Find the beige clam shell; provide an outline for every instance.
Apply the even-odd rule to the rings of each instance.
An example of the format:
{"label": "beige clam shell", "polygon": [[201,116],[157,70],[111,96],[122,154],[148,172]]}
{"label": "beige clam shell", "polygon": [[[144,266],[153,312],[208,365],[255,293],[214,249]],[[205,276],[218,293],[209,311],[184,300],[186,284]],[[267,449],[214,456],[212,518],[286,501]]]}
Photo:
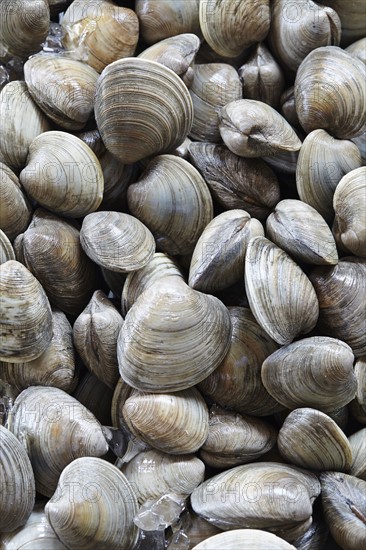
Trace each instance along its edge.
{"label": "beige clam shell", "polygon": [[14,240],[16,236],[25,230],[29,223],[32,215],[32,210],[16,175],[4,164],[0,162],[0,228],[6,234],[10,241]]}
{"label": "beige clam shell", "polygon": [[364,4],[363,0],[353,0],[352,9],[351,9],[341,0],[322,0],[322,4],[328,5],[336,11],[340,18],[342,31],[342,47],[346,46],[355,40],[364,36],[365,32],[364,21]]}
{"label": "beige clam shell", "polygon": [[0,229],[0,264],[2,264],[10,260],[14,260],[16,259],[14,250],[12,245],[10,241],[4,232]]}
{"label": "beige clam shell", "polygon": [[192,550],[221,550],[224,548],[240,548],[240,550],[258,550],[258,548],[264,548],[267,550],[295,550],[295,547],[290,544],[279,537],[271,533],[257,529],[237,529],[231,531],[218,534],[208,538],[192,548]]}
{"label": "beige clam shell", "polygon": [[248,244],[245,262],[245,282],[248,301],[253,314],[257,321],[268,334],[278,343],[282,345],[289,344],[296,336],[310,332],[315,326],[318,318],[319,310],[318,300],[313,287],[306,275],[294,261],[281,249],[264,237],[254,237]]}
{"label": "beige clam shell", "polygon": [[46,293],[39,282],[25,266],[13,259],[0,265],[0,292],[1,296],[0,313],[0,360],[11,363],[25,361],[30,361],[40,356],[46,349],[51,342],[53,330],[51,308]]}
{"label": "beige clam shell", "polygon": [[177,74],[162,64],[139,58],[126,58],[113,62],[105,68],[98,80],[95,99],[95,115],[98,128],[107,149],[125,164],[130,164],[155,154],[169,152],[178,146],[188,136],[193,120],[193,105],[187,88]]}
{"label": "beige clam shell", "polygon": [[352,453],[353,460],[350,472],[350,474],[366,481],[366,447],[365,443],[366,439],[366,427],[349,436],[348,438]]}
{"label": "beige clam shell", "polygon": [[349,45],[345,50],[346,51],[352,55],[359,58],[362,62],[366,64],[366,37],[363,37]]}
{"label": "beige clam shell", "polygon": [[[140,532],[132,520],[138,509],[136,496],[132,486],[118,468],[99,458],[83,457],[75,460],[64,469],[60,477],[56,492],[46,505],[45,510],[48,521],[60,540],[69,548],[77,548],[81,550],[91,550],[97,547],[101,550],[133,550],[136,546]],[[73,490],[72,497],[70,491],[71,486]],[[70,521],[73,526],[70,530]]]}
{"label": "beige clam shell", "polygon": [[356,359],[354,370],[357,381],[357,390],[355,400],[351,404],[351,410],[356,419],[362,424],[366,425],[366,357]]}

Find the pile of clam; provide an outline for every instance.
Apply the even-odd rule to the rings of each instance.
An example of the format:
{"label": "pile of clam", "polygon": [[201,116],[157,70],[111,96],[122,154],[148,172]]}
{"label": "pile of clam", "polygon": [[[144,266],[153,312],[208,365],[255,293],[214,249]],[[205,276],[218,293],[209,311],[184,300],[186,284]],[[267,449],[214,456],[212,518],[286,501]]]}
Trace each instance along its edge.
{"label": "pile of clam", "polygon": [[19,548],[86,550],[259,550],[360,550],[366,547],[366,50],[364,1],[260,0],[151,0],[121,1],[3,0],[0,5],[0,295],[0,546],[6,550]]}

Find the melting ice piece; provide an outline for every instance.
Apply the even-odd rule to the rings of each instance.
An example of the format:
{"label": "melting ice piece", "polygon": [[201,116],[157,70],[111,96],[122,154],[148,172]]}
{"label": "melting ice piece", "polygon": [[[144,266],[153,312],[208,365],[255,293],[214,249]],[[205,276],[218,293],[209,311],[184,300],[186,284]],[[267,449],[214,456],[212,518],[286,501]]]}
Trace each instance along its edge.
{"label": "melting ice piece", "polygon": [[180,515],[184,509],[184,505],[185,499],[177,495],[170,493],[172,494],[166,494],[161,497],[160,498],[146,501],[140,508],[138,513],[134,519],[135,524],[142,529],[147,531],[156,530],[164,530],[178,520]]}

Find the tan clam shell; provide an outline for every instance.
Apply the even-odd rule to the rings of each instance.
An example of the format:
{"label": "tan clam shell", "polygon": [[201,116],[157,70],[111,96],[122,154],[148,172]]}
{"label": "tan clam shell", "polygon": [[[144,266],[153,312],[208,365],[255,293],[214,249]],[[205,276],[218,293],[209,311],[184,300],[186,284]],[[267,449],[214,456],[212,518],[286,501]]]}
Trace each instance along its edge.
{"label": "tan clam shell", "polygon": [[133,390],[133,388],[126,383],[121,377],[117,383],[113,393],[113,397],[112,401],[111,410],[112,425],[118,428],[122,427],[126,427],[126,423],[123,414],[123,407],[127,399],[130,395]]}
{"label": "tan clam shell", "polygon": [[[118,468],[99,458],[83,457],[75,460],[64,469],[60,477],[57,489],[55,493],[45,506],[45,511],[48,521],[60,540],[69,548],[77,548],[81,550],[91,550],[97,547],[101,550],[117,550],[123,548],[123,550],[133,550],[136,546],[140,532],[133,522],[133,518],[138,509],[136,496],[132,486]],[[73,497],[70,496],[70,487],[73,487]],[[69,528],[72,521],[72,529]]]}
{"label": "tan clam shell", "polygon": [[356,396],[350,407],[353,415],[362,424],[366,425],[366,358],[364,357],[356,360],[354,370],[357,381],[357,389]]}
{"label": "tan clam shell", "polygon": [[260,159],[248,159],[239,157],[235,155],[225,147],[209,143],[201,143],[193,142],[189,147],[189,156],[192,163],[202,174],[214,198],[226,209],[242,209],[246,211],[252,216],[261,220],[265,219],[280,199],[280,191],[277,178],[271,169]]}
{"label": "tan clam shell", "polygon": [[245,0],[238,3],[236,0],[208,0],[200,3],[199,16],[201,29],[206,41],[216,53],[224,57],[232,57],[237,56],[254,43],[262,41],[266,36],[268,32],[270,24],[270,8],[268,0]]}
{"label": "tan clam shell", "polygon": [[352,453],[353,460],[350,472],[350,474],[366,481],[366,447],[365,443],[366,439],[366,427],[349,436],[348,438]]}
{"label": "tan clam shell", "polygon": [[86,254],[97,264],[107,269],[124,273],[142,268],[151,260],[155,251],[155,242],[153,236],[147,227],[136,218],[128,214],[111,211],[103,211],[90,214],[84,218],[80,233],[80,243]]}
{"label": "tan clam shell", "polygon": [[14,250],[10,241],[4,232],[0,229],[0,264],[2,264],[10,260],[14,260],[16,259]]}
{"label": "tan clam shell", "polygon": [[88,305],[75,321],[73,328],[73,338],[75,346],[86,367],[94,374],[105,384],[113,390],[118,380],[119,376],[117,356],[117,340],[119,332],[123,323],[122,317],[117,310],[103,292],[99,290],[95,291]]}
{"label": "tan clam shell", "polygon": [[242,98],[242,88],[238,73],[233,66],[223,63],[209,63],[205,64],[196,64],[193,69],[194,73],[193,80],[190,90],[194,111],[193,125],[189,135],[193,140],[213,142],[220,142],[221,138],[219,129],[220,113],[220,109],[228,103]]}
{"label": "tan clam shell", "polygon": [[123,409],[123,416],[128,427],[135,436],[156,449],[171,454],[187,454],[196,452],[203,444],[207,437],[209,427],[208,423],[209,419],[207,407],[204,400],[196,388],[191,388],[170,394],[164,394],[140,392],[133,390],[125,402]]}
{"label": "tan clam shell", "polygon": [[208,538],[192,548],[192,550],[221,550],[224,548],[240,548],[240,550],[256,550],[259,548],[264,548],[267,550],[295,550],[294,546],[288,543],[281,538],[269,532],[257,529],[238,529],[214,535]]}
{"label": "tan clam shell", "polygon": [[73,394],[76,399],[90,411],[103,426],[109,426],[112,424],[111,417],[111,407],[113,395],[113,391],[93,374],[91,372],[87,372],[80,380]]}
{"label": "tan clam shell", "polygon": [[262,365],[261,374],[263,383],[269,393],[280,403],[289,409],[293,409],[301,407],[310,407],[322,410],[324,412],[331,412],[346,405],[354,398],[357,387],[357,381],[353,369],[354,356],[350,347],[343,342],[334,338],[320,336],[299,340],[281,348],[265,359]]}
{"label": "tan clam shell", "polygon": [[349,45],[345,50],[346,51],[352,55],[359,58],[362,62],[366,64],[366,37],[363,37]]}
{"label": "tan clam shell", "polygon": [[0,480],[2,489],[0,495],[0,532],[8,532],[13,530],[24,524],[30,516],[35,500],[35,482],[32,467],[25,448],[17,438],[6,428],[0,425]]}
{"label": "tan clam shell", "polygon": [[366,73],[366,67],[361,61],[343,50],[335,46],[319,47],[309,53],[298,68],[295,81],[295,94],[296,108],[300,123],[307,133],[319,128],[324,129],[334,136],[340,139],[350,139],[361,134],[366,129],[366,92],[364,84]]}
{"label": "tan clam shell", "polygon": [[188,161],[172,155],[161,155],[154,158],[149,164],[137,182],[129,186],[127,195],[129,208],[132,214],[146,225],[154,235],[157,247],[160,251],[173,255],[179,254],[184,255],[192,252],[197,241],[203,230],[213,217],[213,203],[208,187],[200,174]]}
{"label": "tan clam shell", "polygon": [[350,471],[352,462],[352,451],[347,438],[343,432],[329,416],[318,410],[310,408],[298,408],[288,414],[279,432],[277,442],[280,453],[287,461],[300,467],[312,470],[325,470]]}
{"label": "tan clam shell", "polygon": [[361,155],[362,163],[363,167],[364,166],[366,165],[366,131],[361,134],[361,135],[356,137],[351,140],[358,148]]}
{"label": "tan clam shell", "polygon": [[[130,164],[155,154],[169,152],[178,146],[188,136],[193,120],[193,105],[187,88],[178,75],[165,66],[153,61],[137,58],[126,58],[113,62],[105,68],[98,80],[95,99],[95,116],[98,128],[107,149],[125,164]],[[129,109],[125,108],[128,103]]]}
{"label": "tan clam shell", "polygon": [[364,23],[364,4],[363,0],[353,0],[352,9],[351,9],[341,0],[322,0],[322,4],[328,5],[336,11],[340,17],[342,30],[342,39],[341,43],[343,47],[349,44],[355,40],[364,36],[365,32]]}
{"label": "tan clam shell", "polygon": [[175,456],[154,450],[140,453],[124,466],[122,471],[136,492],[139,504],[151,499],[156,499],[168,493],[172,493],[186,497],[189,496],[198,485],[203,482],[205,470],[205,466],[200,459],[193,455]]}
{"label": "tan clam shell", "polygon": [[74,223],[50,213],[42,209],[36,209],[32,221],[25,233],[18,236],[14,244],[17,257],[21,260],[42,284],[52,305],[71,315],[79,315],[86,306],[95,290],[99,285],[100,278],[97,266],[87,257],[80,245],[79,232]]}
{"label": "tan clam shell", "polygon": [[195,385],[213,372],[224,358],[230,346],[231,322],[227,309],[217,298],[194,291],[178,277],[166,277],[157,281],[141,294],[129,311],[119,335],[117,352],[120,372],[123,379],[130,385],[143,391],[166,392],[182,390]]}
{"label": "tan clam shell", "polygon": [[19,182],[18,177],[4,164],[0,162],[0,226],[2,231],[6,234],[10,241],[14,240],[16,236],[25,230],[29,223],[32,215],[32,210]]}
{"label": "tan clam shell", "polygon": [[107,452],[108,446],[104,438],[101,426],[92,413],[74,398],[57,388],[34,386],[23,391],[16,399],[12,412],[11,432],[16,436],[25,440],[35,476],[37,492],[50,497],[56,488],[59,477],[63,469],[76,458],[84,456],[102,456]]}
{"label": "tan clam shell", "polygon": [[301,142],[292,128],[282,116],[274,109],[270,106],[260,101],[247,99],[243,99],[229,103],[222,108],[220,118],[220,130],[221,136],[226,146],[236,155],[250,158],[255,157],[268,156],[287,151],[298,151],[301,146]]}
{"label": "tan clam shell", "polygon": [[366,167],[361,167],[350,172],[343,177],[336,188],[333,199],[335,218],[333,226],[333,232],[339,246],[344,249],[349,253],[366,258]]}
{"label": "tan clam shell", "polygon": [[128,8],[119,6],[110,1],[100,0],[94,0],[86,5],[84,0],[74,0],[65,12],[62,19],[63,36],[62,41],[63,45],[67,50],[71,50],[71,54],[75,59],[79,59],[91,66],[100,73],[107,65],[117,60],[134,54],[139,36],[139,24],[138,19],[134,11]]}
{"label": "tan clam shell", "polygon": [[269,239],[280,247],[297,261],[309,263],[317,265],[335,265],[338,261],[338,255],[335,241],[328,225],[319,213],[309,205],[299,200],[289,199],[279,201],[271,215],[267,218],[266,225],[266,234]]}
{"label": "tan clam shell", "polygon": [[26,166],[20,174],[20,180],[27,193],[41,205],[58,214],[71,217],[80,217],[96,210],[102,201],[104,185],[103,175],[99,161],[91,150],[83,141],[69,133],[56,131],[45,132],[32,141],[29,148],[29,153]]}
{"label": "tan clam shell", "polygon": [[319,314],[318,327],[322,334],[338,338],[348,344],[352,349],[355,357],[360,357],[366,354],[365,309],[366,283],[366,261],[352,257],[343,258],[335,267],[316,267],[310,272],[309,277],[315,289],[319,303]]}
{"label": "tan clam shell", "polygon": [[72,328],[65,314],[57,309],[52,309],[53,335],[49,345],[43,353],[37,359],[23,363],[0,363],[0,379],[4,380],[15,387],[20,391],[30,386],[50,386],[58,388],[66,392],[71,393],[77,384],[78,376],[75,370],[75,354],[72,337]]}
{"label": "tan clam shell", "polygon": [[333,196],[338,183],[345,174],[361,166],[362,162],[360,152],[355,144],[347,140],[336,140],[323,129],[316,129],[306,136],[299,154],[296,173],[296,185],[300,199],[314,208],[322,215],[327,222],[331,222],[334,214],[333,207]]}
{"label": "tan clam shell", "polygon": [[0,311],[0,361],[13,362],[30,361],[40,356],[46,349],[51,342],[53,329],[51,308],[46,293],[39,282],[26,267],[17,261],[11,260],[0,265],[0,292],[1,296]]}
{"label": "tan clam shell", "polygon": [[214,293],[230,286],[242,278],[244,271],[244,263],[246,250],[249,240],[255,236],[264,236],[263,226],[257,219],[253,218],[244,210],[231,210],[222,213],[217,216],[206,226],[197,243],[193,252],[189,273],[189,286],[203,292]]}
{"label": "tan clam shell", "polygon": [[229,351],[225,358],[216,369],[199,384],[199,389],[213,401],[223,406],[243,414],[248,414],[256,416],[266,416],[282,410],[282,406],[272,398],[263,385],[261,378],[261,366],[264,360],[277,349],[277,345],[257,323],[249,309],[241,307],[228,307],[232,325],[232,333]]}
{"label": "tan clam shell", "polygon": [[24,66],[25,81],[32,97],[36,103],[51,120],[63,128],[70,130],[78,130],[84,127],[92,114],[94,105],[94,96],[96,84],[99,75],[96,71],[84,63],[71,59],[66,56],[48,56],[40,55],[34,56],[27,61]]}
{"label": "tan clam shell", "polygon": [[319,310],[318,300],[313,287],[306,275],[294,261],[281,249],[264,237],[254,237],[248,244],[245,262],[245,286],[250,307],[255,318],[265,331],[278,343],[282,345],[289,344],[296,336],[310,332],[315,326],[318,318]]}
{"label": "tan clam shell", "polygon": [[[51,129],[50,123],[44,114],[34,102],[31,97],[25,82],[19,81],[12,81],[5,85],[0,92],[0,133],[1,137],[0,146],[0,161],[9,167],[16,170],[23,168],[26,164],[29,146],[38,135]],[[26,119],[27,123],[23,124]]]}

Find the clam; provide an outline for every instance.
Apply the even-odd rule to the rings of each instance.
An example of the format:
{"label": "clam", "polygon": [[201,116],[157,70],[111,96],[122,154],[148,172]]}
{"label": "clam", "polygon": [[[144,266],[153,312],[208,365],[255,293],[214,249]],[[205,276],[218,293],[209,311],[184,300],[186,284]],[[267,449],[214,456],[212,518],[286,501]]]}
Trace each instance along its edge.
{"label": "clam", "polygon": [[270,106],[260,101],[247,99],[243,99],[229,103],[222,108],[220,118],[220,130],[221,136],[226,146],[234,153],[239,156],[248,157],[254,157],[269,156],[286,151],[298,151],[301,146],[301,142],[292,128],[282,116],[274,109]]}
{"label": "clam", "polygon": [[279,62],[293,72],[297,70],[302,61],[309,53],[317,48],[330,45],[338,46],[341,38],[341,22],[337,13],[334,9],[317,4],[311,0],[302,0],[295,4],[290,0],[274,0],[272,7],[272,16],[269,37],[269,42],[272,50]]}
{"label": "clam", "polygon": [[341,21],[342,37],[342,46],[346,46],[355,40],[364,36],[365,32],[363,21],[364,13],[364,4],[363,0],[353,0],[352,9],[347,9],[347,5],[341,0],[322,0],[322,4],[328,5],[335,10],[339,16]]}
{"label": "clam", "polygon": [[351,140],[358,148],[361,155],[362,165],[365,166],[366,164],[366,132],[365,130],[360,136],[356,137]]}
{"label": "clam", "polygon": [[[132,520],[137,512],[137,500],[134,490],[124,475],[116,467],[101,459],[92,457],[83,457],[75,460],[64,469],[60,477],[56,492],[45,506],[45,514],[53,530],[67,548],[77,548],[81,550],[91,550],[97,547],[101,550],[116,550],[122,548],[126,550],[132,550],[136,547],[139,535],[139,531]],[[70,521],[73,526],[70,530]]]}
{"label": "clam", "polygon": [[356,137],[366,130],[366,91],[364,85],[366,73],[366,67],[361,61],[343,50],[335,46],[328,46],[315,49],[303,60],[297,72],[295,82],[295,96],[296,108],[300,123],[307,133],[317,129],[325,129],[332,135],[340,139],[350,139]]}
{"label": "clam", "polygon": [[352,455],[353,459],[351,467],[350,474],[366,481],[366,447],[365,443],[366,439],[366,427],[349,436],[348,440],[352,451]]}
{"label": "clam", "polygon": [[58,214],[69,217],[80,217],[96,210],[102,201],[104,185],[103,175],[100,164],[96,156],[84,142],[75,136],[65,132],[51,131],[42,134],[32,141],[29,147],[29,152],[26,165],[20,175],[20,181],[28,194],[41,205]]}
{"label": "clam", "polygon": [[300,125],[297,114],[296,109],[294,93],[294,86],[291,86],[285,90],[282,94],[280,100],[280,111],[289,124],[298,128]]}
{"label": "clam", "polygon": [[258,416],[267,416],[284,408],[266,391],[261,379],[261,366],[264,360],[277,349],[277,345],[259,325],[255,320],[249,309],[242,307],[228,307],[232,325],[232,333],[229,351],[225,358],[216,369],[199,384],[199,389],[212,400],[223,407],[227,407],[242,414],[248,414]]}
{"label": "clam", "polygon": [[[278,176],[284,180],[283,183],[286,187],[286,182],[285,178],[290,176],[294,176],[296,173],[297,164],[299,155],[299,151],[294,151],[290,152],[284,152],[271,156],[267,156],[261,157],[266,163]],[[289,189],[291,194],[290,196],[294,196],[292,181],[290,181]]]}
{"label": "clam", "polygon": [[78,230],[73,222],[61,218],[42,209],[36,209],[32,221],[26,232],[18,236],[15,242],[15,248],[17,256],[39,280],[43,286],[52,305],[71,315],[79,315],[86,306],[94,291],[98,288],[100,279],[97,266],[89,259],[81,248]]}
{"label": "clam", "polygon": [[242,277],[244,270],[244,263],[246,250],[249,240],[255,236],[264,236],[263,226],[257,219],[253,218],[244,210],[230,210],[215,217],[206,227],[200,237],[193,252],[189,274],[189,285],[193,288],[203,292],[212,293],[232,285]]}
{"label": "clam", "polygon": [[244,50],[253,44],[264,40],[269,30],[271,16],[269,2],[268,0],[244,0],[238,3],[236,0],[208,0],[200,3],[199,12],[200,25],[204,37],[207,42],[216,53],[224,57],[232,57],[240,55]]}
{"label": "clam", "polygon": [[281,249],[264,237],[254,237],[248,244],[245,262],[245,281],[247,296],[253,315],[264,330],[278,343],[282,345],[289,344],[296,336],[310,332],[315,326],[318,318],[319,310],[318,300],[313,287],[306,275],[294,261]]}
{"label": "clam", "polygon": [[177,277],[163,277],[154,283],[142,293],[127,314],[118,339],[117,349],[120,374],[128,384],[140,390],[164,393],[186,389],[195,385],[212,373],[224,358],[230,346],[231,324],[229,314],[222,302],[216,298],[191,289],[184,281]]}
{"label": "clam", "polygon": [[73,394],[76,399],[90,411],[103,426],[109,426],[112,424],[111,415],[111,408],[113,395],[113,391],[93,374],[91,372],[87,372],[80,380]]}
{"label": "clam", "polygon": [[118,381],[119,375],[117,357],[117,340],[120,329],[123,323],[123,319],[117,310],[101,290],[95,291],[88,305],[75,321],[73,329],[73,337],[75,346],[79,354],[87,368],[112,390]]}
{"label": "clam", "polygon": [[1,229],[0,231],[0,264],[2,264],[10,260],[14,260],[16,259],[14,250],[10,241],[6,235]]}
{"label": "clam", "polygon": [[119,379],[114,390],[111,408],[111,413],[112,423],[114,427],[122,428],[120,427],[126,428],[127,426],[123,413],[123,407],[127,398],[128,398],[133,390],[133,388],[126,383],[124,381],[121,377]]}
{"label": "clam", "polygon": [[4,164],[0,162],[0,228],[12,242],[18,234],[23,232],[29,224],[32,214],[32,210],[26,197],[22,189],[18,179],[11,169]]}
{"label": "clam", "polygon": [[291,412],[286,418],[279,432],[277,442],[279,450],[284,459],[293,464],[307,469],[320,470],[350,471],[352,462],[352,451],[347,438],[343,432],[329,416],[319,410],[308,408],[300,408]]}
{"label": "clam", "polygon": [[176,148],[172,153],[174,155],[184,159],[187,159],[189,154],[189,146],[191,145],[192,141],[187,137],[181,144],[181,145]]}
{"label": "clam", "polygon": [[0,379],[5,380],[20,391],[30,386],[50,386],[58,388],[71,394],[77,383],[77,374],[75,371],[75,354],[72,337],[72,328],[65,314],[57,309],[52,309],[53,335],[49,345],[43,353],[36,359],[22,363],[0,363]]}
{"label": "clam", "polygon": [[90,214],[84,218],[80,233],[80,243],[86,254],[97,264],[107,269],[124,273],[137,270],[145,266],[152,258],[155,251],[155,240],[147,227],[137,219],[128,214],[110,211],[103,211]]}
{"label": "clam", "polygon": [[209,427],[208,423],[209,419],[207,407],[204,400],[196,388],[191,388],[170,394],[150,393],[133,390],[125,402],[123,409],[123,417],[128,427],[133,434],[149,445],[158,450],[171,454],[187,454],[196,452],[203,444],[207,437]]}
{"label": "clam", "polygon": [[260,159],[251,159],[241,158],[235,155],[225,147],[209,143],[193,143],[189,147],[189,157],[191,162],[202,174],[214,198],[226,209],[242,209],[246,211],[252,216],[261,220],[265,219],[280,199],[280,191],[277,178],[271,169]]}
{"label": "clam", "polygon": [[366,37],[363,37],[358,40],[347,47],[345,50],[346,51],[352,55],[359,58],[362,61],[366,64]]}
{"label": "clam", "polygon": [[270,52],[267,48],[264,43],[258,43],[255,47],[253,53],[239,69],[239,75],[243,84],[243,97],[246,99],[259,100],[275,108],[279,105],[280,98],[285,86],[284,76],[281,68]]}
{"label": "clam", "polygon": [[224,548],[240,548],[242,550],[256,550],[259,548],[264,548],[267,550],[296,550],[294,546],[288,543],[281,538],[269,532],[257,529],[238,529],[218,534],[210,537],[196,545],[191,550],[221,550]]}
{"label": "clam", "polygon": [[322,215],[327,222],[331,222],[334,215],[333,206],[333,198],[334,192],[339,182],[344,175],[362,165],[361,155],[356,145],[349,140],[338,140],[329,135],[325,130],[317,129],[308,134],[304,141],[299,154],[296,173],[296,185],[300,199],[314,208]]}
{"label": "clam", "polygon": [[102,456],[107,452],[108,446],[104,438],[101,426],[92,413],[74,398],[58,388],[34,386],[23,391],[16,399],[12,412],[11,431],[25,442],[33,469],[35,477],[37,491],[43,495],[50,497],[56,488],[59,477],[63,469],[78,457],[89,456]]}
{"label": "clam", "polygon": [[37,55],[29,59],[24,66],[25,82],[34,101],[51,120],[63,128],[70,130],[79,130],[85,126],[93,110],[95,87],[99,75],[96,71],[84,63],[60,55],[52,56]]}
{"label": "clam", "polygon": [[[87,130],[75,133],[75,135],[90,147],[94,153],[100,160],[106,152],[106,148],[103,142],[99,132],[96,128],[92,130]],[[111,156],[113,159],[112,155]]]}
{"label": "clam", "polygon": [[320,476],[322,491],[322,501],[325,518],[335,541],[340,545],[343,550],[363,550],[366,544],[366,481],[357,478],[353,476],[337,472],[324,472]]}
{"label": "clam", "polygon": [[309,205],[299,200],[287,199],[278,203],[272,213],[267,219],[266,224],[266,234],[268,238],[284,250],[298,262],[304,262],[319,265],[335,265],[338,261],[338,255],[335,240],[327,224],[320,214],[313,208]]}
{"label": "clam", "polygon": [[99,131],[108,150],[125,164],[130,164],[154,154],[169,152],[179,145],[187,136],[193,123],[193,105],[187,88],[181,79],[169,68],[153,61],[137,58],[126,58],[113,62],[105,68],[97,83],[95,102],[95,116]]}
{"label": "clam", "polygon": [[17,261],[11,260],[0,265],[0,293],[2,298],[0,305],[0,361],[13,362],[30,361],[40,356],[46,349],[51,341],[53,332],[51,307],[46,294],[40,283],[27,268]]}
{"label": "clam", "polygon": [[[0,144],[0,161],[15,170],[23,168],[26,163],[29,147],[32,142],[38,135],[51,129],[49,121],[32,99],[25,82],[17,81],[12,81],[5,85],[0,92],[0,133],[2,137]],[[27,121],[26,125],[23,121]]]}
{"label": "clam", "polygon": [[339,246],[349,253],[366,258],[366,167],[361,167],[350,172],[343,177],[336,188],[333,199],[333,203],[335,214],[335,218],[333,226],[333,232]]}
{"label": "clam", "polygon": [[194,115],[192,128],[190,132],[190,136],[193,140],[213,142],[220,142],[219,119],[220,109],[228,103],[242,98],[242,89],[238,73],[233,66],[223,63],[208,63],[206,64],[195,64],[193,71],[193,80],[190,90],[194,111]]}
{"label": "clam", "polygon": [[186,497],[190,495],[193,491],[204,480],[205,467],[201,460],[193,455],[176,456],[153,450],[140,453],[124,466],[122,471],[136,492],[137,498],[140,504],[150,499],[155,499],[170,493]]}
{"label": "clam", "polygon": [[351,410],[353,414],[360,423],[366,424],[366,361],[365,357],[357,359],[355,365],[354,370],[357,381],[357,389],[356,396],[354,400],[351,404]]}
{"label": "clam", "polygon": [[188,88],[191,86],[194,75],[192,66],[197,52],[200,46],[200,39],[195,34],[189,33],[185,33],[170,37],[160,41],[145,50],[139,54],[138,58],[146,59],[158,62],[166,66],[172,70],[181,78]]}
{"label": "clam", "polygon": [[132,214],[146,225],[154,235],[157,247],[160,251],[173,255],[179,254],[184,255],[192,252],[202,232],[213,217],[213,202],[208,188],[200,174],[188,161],[172,155],[161,155],[156,157],[150,162],[140,178],[136,183],[129,186],[127,196],[129,209]]}
{"label": "clam", "polygon": [[360,357],[366,354],[365,309],[366,283],[366,261],[352,257],[341,259],[335,267],[315,267],[308,275],[315,289],[319,303],[319,316],[318,327],[322,334],[338,338],[348,344],[352,349],[355,357]]}
{"label": "clam", "polygon": [[0,480],[1,484],[0,503],[0,532],[8,532],[13,530],[24,524],[30,516],[35,500],[35,482],[31,464],[27,454],[26,450],[19,440],[7,429],[0,425]]}
{"label": "clam", "polygon": [[280,403],[289,409],[304,407],[316,408],[329,413],[346,405],[354,398],[357,388],[357,381],[353,369],[354,356],[350,347],[342,341],[329,337],[317,336],[299,340],[281,348],[265,359],[262,365],[261,374],[263,383],[268,392]]}

